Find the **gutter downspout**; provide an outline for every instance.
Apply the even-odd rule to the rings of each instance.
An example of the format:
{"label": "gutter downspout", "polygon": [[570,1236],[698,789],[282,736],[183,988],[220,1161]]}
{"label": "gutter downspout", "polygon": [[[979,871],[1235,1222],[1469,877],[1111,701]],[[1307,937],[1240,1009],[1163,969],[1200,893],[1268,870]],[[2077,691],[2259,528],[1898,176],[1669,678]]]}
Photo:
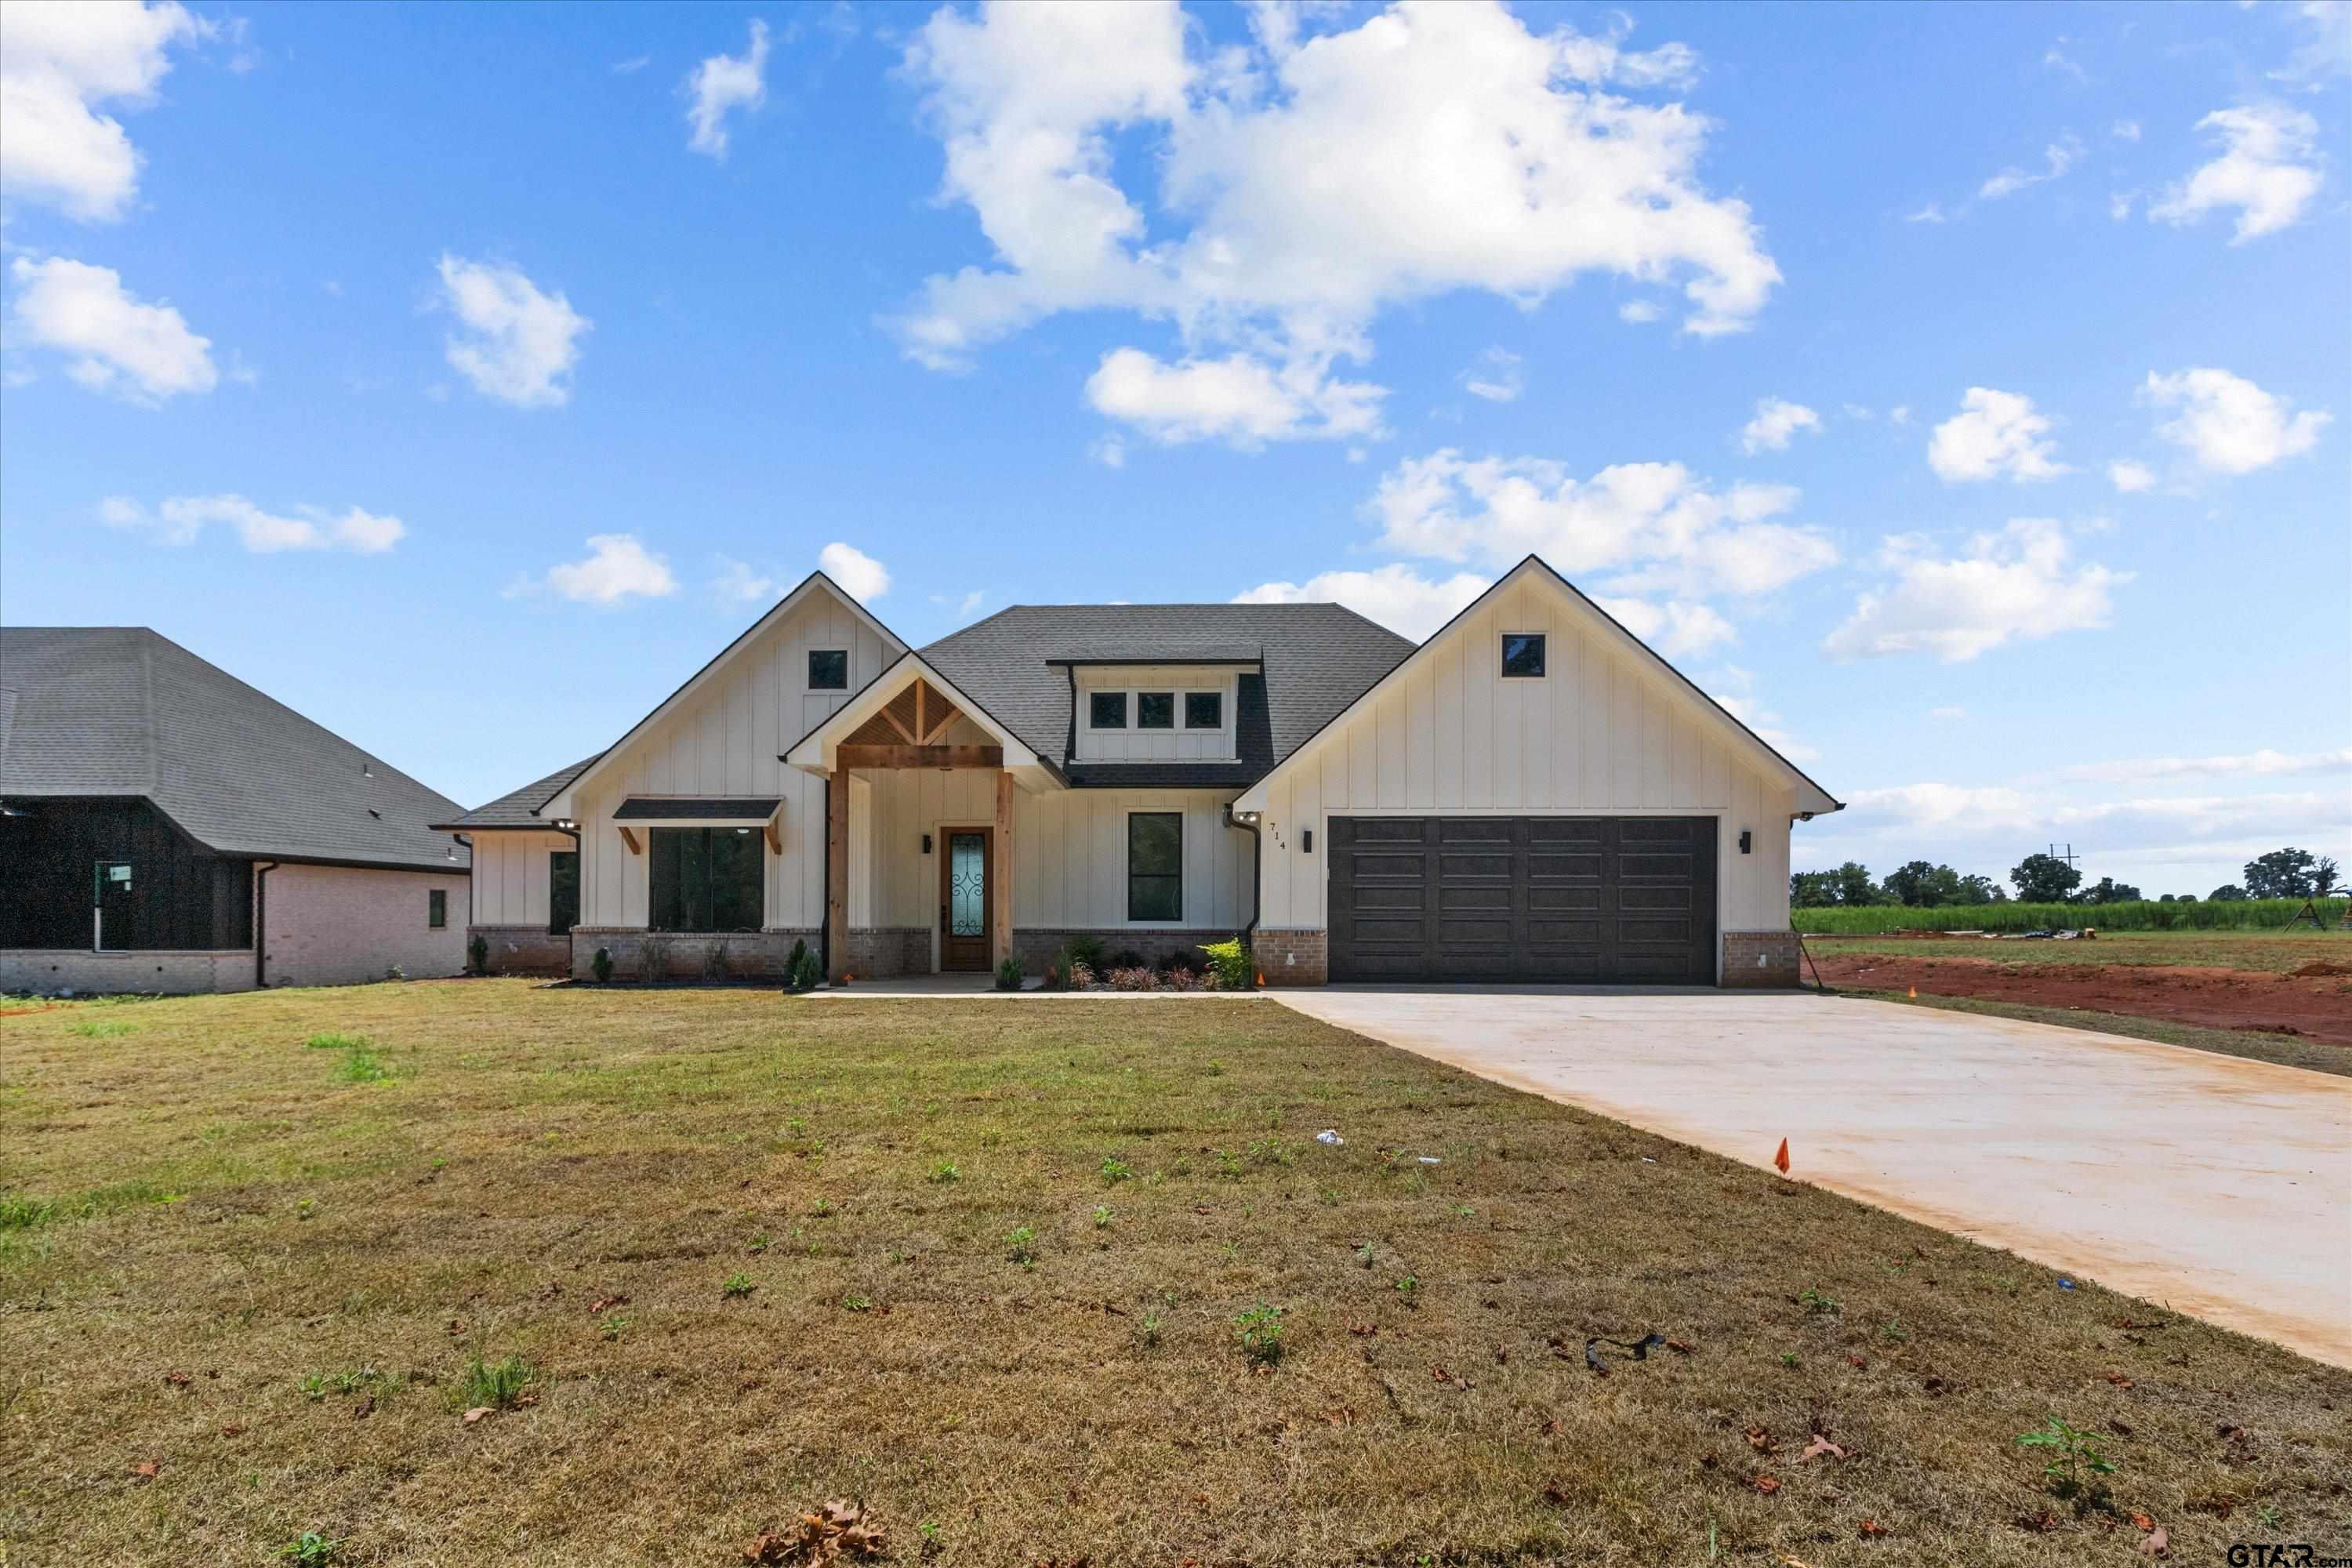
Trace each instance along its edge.
{"label": "gutter downspout", "polygon": [[1263,973],[1255,963],[1254,948],[1255,935],[1259,924],[1262,898],[1262,857],[1263,840],[1258,825],[1254,822],[1243,822],[1235,815],[1229,801],[1223,809],[1227,826],[1248,832],[1253,837],[1253,858],[1252,916],[1241,933],[1244,946],[1251,952],[1254,973]]}
{"label": "gutter downspout", "polygon": [[1075,762],[1076,713],[1076,664],[1065,665],[1070,697],[1070,713],[1064,761],[1065,767]]}
{"label": "gutter downspout", "polygon": [[269,871],[277,868],[281,862],[272,861],[256,868],[254,889],[254,914],[255,984],[257,989],[266,988],[267,921],[266,880]]}

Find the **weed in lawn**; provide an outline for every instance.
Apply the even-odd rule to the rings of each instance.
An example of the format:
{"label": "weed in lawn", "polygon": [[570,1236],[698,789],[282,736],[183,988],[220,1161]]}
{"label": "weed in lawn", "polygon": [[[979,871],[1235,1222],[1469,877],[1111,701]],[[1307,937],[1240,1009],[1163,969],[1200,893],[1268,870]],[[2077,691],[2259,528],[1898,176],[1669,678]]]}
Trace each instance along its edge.
{"label": "weed in lawn", "polygon": [[375,1367],[372,1366],[310,1373],[298,1380],[299,1392],[314,1403],[322,1401],[331,1394],[341,1395],[349,1394],[378,1382],[380,1375]]}
{"label": "weed in lawn", "polygon": [[1239,1179],[1244,1173],[1244,1168],[1241,1159],[1227,1150],[1219,1147],[1214,1152],[1217,1164],[1215,1174],[1221,1179]]}
{"label": "weed in lawn", "polygon": [[1900,1343],[1907,1340],[1908,1332],[1903,1324],[1901,1318],[1897,1315],[1890,1320],[1882,1331],[1885,1338],[1890,1342]]}
{"label": "weed in lawn", "polygon": [[1299,1146],[1277,1136],[1253,1142],[1248,1154],[1254,1163],[1263,1165],[1288,1166],[1295,1162]]}
{"label": "weed in lawn", "polygon": [[1372,1268],[1375,1261],[1374,1250],[1370,1243],[1367,1242],[1359,1246],[1355,1250],[1353,1257],[1358,1265],[1366,1269]]}
{"label": "weed in lawn", "polygon": [[1107,1229],[1112,1226],[1115,1216],[1114,1211],[1109,1205],[1097,1205],[1094,1210],[1094,1224],[1097,1229]]}
{"label": "weed in lawn", "polygon": [[747,1297],[756,1289],[756,1283],[746,1274],[739,1272],[729,1277],[722,1284],[722,1297],[726,1299],[738,1299]]}
{"label": "weed in lawn", "polygon": [[961,1169],[952,1162],[942,1160],[935,1163],[928,1178],[932,1184],[943,1184],[955,1183],[961,1179]]}
{"label": "weed in lawn", "polygon": [[762,1230],[755,1233],[746,1250],[752,1255],[763,1253],[768,1249],[771,1244],[770,1237],[766,1231]]}
{"label": "weed in lawn", "polygon": [[831,1217],[835,1209],[830,1199],[820,1197],[812,1206],[810,1213],[812,1217],[822,1219]]}
{"label": "weed in lawn", "polygon": [[27,1229],[46,1224],[57,1217],[58,1206],[54,1200],[37,1200],[27,1197],[8,1195],[0,1197],[0,1231]]}
{"label": "weed in lawn", "polygon": [[1139,1327],[1139,1335],[1145,1347],[1157,1347],[1160,1342],[1164,1328],[1164,1321],[1160,1310],[1148,1309],[1143,1315]]}
{"label": "weed in lawn", "polygon": [[1407,1308],[1417,1308],[1420,1301],[1421,1283],[1415,1275],[1406,1274],[1395,1281],[1394,1288],[1401,1303]]}
{"label": "weed in lawn", "polygon": [[1223,1064],[1215,1058],[1212,1058],[1206,1063],[1204,1070],[1206,1075],[1213,1078],[1223,1076],[1224,1069]]}
{"label": "weed in lawn", "polygon": [[604,1317],[599,1326],[600,1334],[605,1341],[615,1342],[620,1342],[634,1325],[633,1318],[618,1313],[611,1313]]}
{"label": "weed in lawn", "polygon": [[1811,1315],[1842,1315],[1843,1304],[1840,1300],[1809,1286],[1796,1300]]}
{"label": "weed in lawn", "polygon": [[1233,1320],[1245,1355],[1254,1363],[1269,1366],[1282,1355],[1283,1308],[1260,1302],[1236,1315]]}
{"label": "weed in lawn", "polygon": [[2018,1445],[2052,1450],[2042,1474],[2053,1493],[2070,1499],[2083,1492],[2086,1479],[2115,1474],[2117,1467],[2105,1456],[2103,1440],[2098,1435],[2074,1427],[2052,1415],[2042,1427],[2017,1436]]}
{"label": "weed in lawn", "polygon": [[341,1562],[341,1550],[345,1542],[341,1539],[330,1538],[317,1531],[307,1531],[294,1540],[280,1546],[274,1555],[289,1560],[302,1568],[331,1568]]}
{"label": "weed in lawn", "polygon": [[341,1031],[326,1031],[310,1035],[303,1044],[306,1049],[340,1051],[366,1047],[370,1043],[364,1035]]}
{"label": "weed in lawn", "polygon": [[1780,1353],[1780,1361],[1784,1369],[1794,1370],[1800,1369],[1801,1365],[1801,1357],[1793,1351],[1784,1351]]}
{"label": "weed in lawn", "polygon": [[841,1301],[842,1308],[845,1310],[854,1313],[865,1313],[871,1310],[873,1304],[870,1298],[863,1294],[853,1292],[844,1294]]}
{"label": "weed in lawn", "polygon": [[1106,1183],[1113,1184],[1131,1179],[1133,1172],[1128,1163],[1115,1157],[1107,1157],[1100,1163],[1099,1173]]}
{"label": "weed in lawn", "polygon": [[385,1081],[392,1076],[390,1068],[373,1047],[362,1042],[351,1045],[345,1048],[343,1058],[338,1068],[338,1076],[345,1081],[355,1083],[374,1083]]}
{"label": "weed in lawn", "polygon": [[446,1396],[450,1408],[466,1409],[487,1407],[502,1409],[513,1407],[539,1375],[537,1367],[519,1354],[511,1354],[493,1363],[478,1355],[469,1358]]}
{"label": "weed in lawn", "polygon": [[109,1019],[79,1020],[68,1026],[70,1032],[78,1036],[93,1038],[115,1037],[132,1032],[137,1026],[126,1021]]}
{"label": "weed in lawn", "polygon": [[1028,1268],[1034,1268],[1037,1258],[1036,1233],[1032,1226],[1023,1225],[1009,1232],[1004,1238],[1010,1260]]}

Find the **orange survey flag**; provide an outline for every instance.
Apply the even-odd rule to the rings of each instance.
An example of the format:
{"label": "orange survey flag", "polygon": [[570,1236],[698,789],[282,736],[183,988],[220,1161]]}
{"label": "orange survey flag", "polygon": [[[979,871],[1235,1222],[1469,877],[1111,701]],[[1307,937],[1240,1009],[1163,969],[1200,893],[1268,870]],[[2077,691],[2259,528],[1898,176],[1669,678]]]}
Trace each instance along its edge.
{"label": "orange survey flag", "polygon": [[1776,1167],[1785,1175],[1790,1168],[1790,1162],[1788,1141],[1784,1136],[1780,1142],[1773,1162]]}

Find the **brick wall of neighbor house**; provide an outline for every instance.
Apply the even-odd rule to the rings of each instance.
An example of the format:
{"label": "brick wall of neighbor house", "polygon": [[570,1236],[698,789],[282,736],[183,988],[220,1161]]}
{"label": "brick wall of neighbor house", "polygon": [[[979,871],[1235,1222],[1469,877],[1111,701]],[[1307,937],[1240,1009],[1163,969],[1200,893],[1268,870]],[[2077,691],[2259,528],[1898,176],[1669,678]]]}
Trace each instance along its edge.
{"label": "brick wall of neighbor house", "polygon": [[[574,979],[593,980],[593,957],[600,948],[610,951],[616,983],[651,979],[694,980],[707,977],[710,951],[715,943],[722,954],[726,978],[782,981],[795,941],[805,941],[812,951],[818,949],[822,934],[814,930],[787,930],[755,932],[702,933],[649,932],[640,928],[595,928],[578,925],[572,933],[572,974]],[[659,954],[661,973],[646,973],[648,958]]]}
{"label": "brick wall of neighbor house", "polygon": [[1722,984],[1727,987],[1790,987],[1800,984],[1800,941],[1793,931],[1725,931],[1722,935]]}
{"label": "brick wall of neighbor house", "polygon": [[[266,975],[269,986],[338,984],[381,980],[395,965],[410,979],[452,976],[463,971],[469,878],[464,872],[436,873],[284,864],[268,872],[264,896]],[[446,894],[446,924],[437,931],[428,925],[428,891],[437,889]]]}
{"label": "brick wall of neighbor house", "polygon": [[929,973],[931,967],[931,932],[928,927],[896,927],[888,928],[852,928],[849,931],[849,973],[858,979],[878,979]]}
{"label": "brick wall of neighbor house", "polygon": [[1260,928],[1254,938],[1253,950],[1255,964],[1268,988],[1325,984],[1328,980],[1328,932],[1322,930]]}
{"label": "brick wall of neighbor house", "polygon": [[1108,956],[1132,950],[1151,964],[1172,953],[1198,972],[1208,963],[1200,945],[1228,941],[1237,934],[1231,929],[1185,930],[1122,927],[1104,929],[1015,929],[1013,939],[1014,952],[1022,961],[1026,976],[1041,977],[1045,968],[1071,939],[1084,936],[1100,941]]}
{"label": "brick wall of neighbor house", "polygon": [[467,940],[480,936],[487,946],[486,965],[488,973],[563,975],[571,972],[572,946],[569,935],[550,933],[543,925],[478,925],[468,928]]}
{"label": "brick wall of neighbor house", "polygon": [[245,990],[254,986],[255,964],[251,950],[97,952],[81,950],[0,949],[0,992],[31,991],[47,994],[70,989],[79,994],[132,993],[182,994]]}

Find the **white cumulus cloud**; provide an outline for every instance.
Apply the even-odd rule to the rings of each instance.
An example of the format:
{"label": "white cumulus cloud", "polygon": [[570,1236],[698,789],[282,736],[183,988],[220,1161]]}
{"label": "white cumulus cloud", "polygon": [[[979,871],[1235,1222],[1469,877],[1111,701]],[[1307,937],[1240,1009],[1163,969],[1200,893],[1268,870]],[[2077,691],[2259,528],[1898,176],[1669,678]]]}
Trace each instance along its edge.
{"label": "white cumulus cloud", "polygon": [[2243,778],[2352,773],[2352,746],[2314,752],[2284,752],[2264,747],[2251,752],[2195,757],[2156,757],[2074,764],[2060,769],[2060,776],[2071,780],[2127,782],[2195,778]]}
{"label": "white cumulus cloud", "polygon": [[1267,441],[1378,435],[1381,386],[1335,380],[1311,363],[1295,359],[1277,366],[1241,353],[1220,359],[1187,359],[1172,365],[1129,346],[1107,353],[1085,387],[1088,402],[1097,412],[1128,424],[1162,445],[1218,438],[1248,450]]}
{"label": "white cumulus cloud", "polygon": [[1470,458],[1446,447],[1423,458],[1403,460],[1381,479],[1368,510],[1383,529],[1378,545],[1391,552],[1502,567],[1535,552],[1563,574],[1614,573],[1611,586],[1635,592],[1669,591],[1695,599],[1712,594],[1756,595],[1770,591],[1836,562],[1835,544],[1818,530],[1770,521],[1796,506],[1800,493],[1790,486],[1738,484],[1719,491],[1679,463],[1614,464],[1580,481],[1558,461],[1533,458]]}
{"label": "white cumulus cloud", "polygon": [[2158,482],[2158,477],[2153,469],[2142,463],[2133,459],[2120,459],[2108,464],[2108,475],[2116,489],[2123,493],[2137,493],[2152,489]]}
{"label": "white cumulus cloud", "polygon": [[888,592],[891,578],[884,564],[845,542],[834,542],[824,546],[819,552],[819,565],[846,594],[862,605]]}
{"label": "white cumulus cloud", "polygon": [[1752,456],[1764,450],[1786,450],[1795,432],[1807,429],[1818,435],[1823,426],[1820,416],[1812,408],[1775,396],[1769,396],[1758,401],[1755,416],[1743,428],[1740,434],[1742,450]]}
{"label": "white cumulus cloud", "polygon": [[675,593],[679,585],[663,556],[648,552],[633,534],[596,534],[586,541],[590,554],[577,562],[560,563],[549,569],[545,578],[546,587],[565,599],[610,607],[634,596],[662,597]]}
{"label": "white cumulus cloud", "polygon": [[[1106,309],[1172,323],[1183,345],[1174,358],[1106,359],[1149,415],[1173,397],[1181,416],[1142,428],[1247,443],[1305,435],[1347,438],[1369,429],[1379,390],[1342,379],[1336,363],[1370,356],[1370,329],[1381,310],[1467,288],[1530,304],[1588,271],[1683,287],[1685,331],[1706,336],[1748,327],[1780,278],[1743,202],[1707,193],[1696,172],[1711,126],[1680,102],[1637,100],[1689,80],[1696,61],[1678,45],[1643,52],[1564,26],[1538,34],[1492,0],[1445,5],[1399,5],[1346,26],[1324,11],[1266,7],[1252,12],[1250,43],[1213,51],[1174,4],[940,7],[913,37],[905,62],[946,153],[942,196],[971,209],[992,253],[989,262],[935,276],[888,325],[912,357],[939,368],[963,367],[979,349],[1058,312]],[[1246,394],[1246,416],[1203,415],[1210,366],[1228,401]],[[1121,183],[1126,167],[1151,170],[1154,184]],[[1146,153],[1129,164],[1114,143]]]}
{"label": "white cumulus cloud", "polygon": [[1671,600],[1662,604],[1619,596],[1597,596],[1594,602],[1634,636],[1669,659],[1694,658],[1737,638],[1736,629],[1717,613],[1705,605]]}
{"label": "white cumulus cloud", "polygon": [[2019,482],[2053,479],[2070,470],[2055,459],[2055,444],[2047,438],[2052,421],[2036,411],[2030,396],[1982,387],[1969,387],[1962,397],[1962,412],[1935,427],[1927,452],[1930,467],[1947,482],[1983,481],[2004,476]]}
{"label": "white cumulus cloud", "polygon": [[271,514],[240,494],[166,498],[152,513],[135,500],[116,495],[101,500],[97,514],[110,526],[149,532],[161,542],[177,545],[193,544],[209,524],[233,528],[246,551],[257,553],[333,549],[365,554],[384,553],[406,535],[405,527],[398,517],[373,514],[353,505],[339,514],[326,509],[302,505],[290,514]]}
{"label": "white cumulus cloud", "polygon": [[2179,225],[2193,224],[2217,210],[2234,209],[2237,215],[2231,244],[2242,244],[2293,225],[2301,217],[2324,182],[2315,148],[2319,127],[2312,114],[2284,105],[2255,102],[2209,113],[2197,125],[2221,152],[2148,205],[2149,219]]}
{"label": "white cumulus cloud", "polygon": [[570,398],[570,377],[582,352],[581,341],[593,328],[593,322],[574,310],[563,292],[546,293],[519,269],[500,264],[467,260],[445,253],[437,265],[442,303],[459,322],[446,342],[446,361],[484,395],[522,407],[560,406]]}
{"label": "white cumulus cloud", "polygon": [[120,219],[135,197],[142,158],[121,122],[100,107],[145,108],[171,67],[170,47],[208,36],[216,29],[172,0],[153,5],[72,0],[14,0],[0,8],[0,194],[49,205],[84,222]]}
{"label": "white cumulus cloud", "polygon": [[1851,616],[1826,637],[1822,649],[1836,659],[1926,652],[1947,663],[1970,660],[2011,640],[2034,640],[2065,631],[2105,626],[2111,616],[2110,590],[2131,577],[2095,563],[2076,563],[2068,530],[2053,521],[2018,519],[1995,532],[1978,533],[1958,556],[1938,558],[1915,535],[1889,539],[1880,562],[1893,575],[1888,585],[1862,594]]}
{"label": "white cumulus cloud", "polygon": [[1233,602],[1245,604],[1338,603],[1415,641],[1423,641],[1487,589],[1492,579],[1467,572],[1433,578],[1400,563],[1368,570],[1322,572],[1302,583],[1281,581],[1265,583],[1237,595]]}
{"label": "white cumulus cloud", "polygon": [[2214,367],[2196,367],[2167,374],[2150,373],[2141,390],[2146,399],[2158,407],[2179,409],[2179,416],[2158,426],[2158,435],[2185,451],[2203,470],[2231,475],[2244,475],[2311,449],[2332,416],[2317,409],[2290,414],[2291,400],[2267,392],[2251,381]]}
{"label": "white cumulus cloud", "polygon": [[87,388],[152,405],[174,395],[210,392],[218,382],[207,339],[193,332],[179,311],[167,303],[142,301],[124,289],[120,274],[111,269],[62,258],[37,259],[19,256],[9,268],[17,289],[11,317],[21,344],[51,348],[68,356],[66,374]]}
{"label": "white cumulus cloud", "polygon": [[710,591],[720,603],[730,605],[763,601],[772,596],[776,584],[772,577],[753,568],[750,563],[721,555],[719,559],[719,571],[710,583]]}
{"label": "white cumulus cloud", "polygon": [[1462,379],[1466,391],[1486,401],[1505,403],[1516,400],[1525,389],[1522,355],[1498,347],[1492,347],[1484,352],[1475,364],[1464,374]]}
{"label": "white cumulus cloud", "polygon": [[690,100],[686,116],[690,128],[689,148],[718,160],[724,160],[729,147],[728,115],[734,110],[757,110],[765,101],[764,70],[771,45],[767,23],[755,19],[750,23],[750,43],[743,56],[717,55],[703,59],[688,76],[683,87]]}

